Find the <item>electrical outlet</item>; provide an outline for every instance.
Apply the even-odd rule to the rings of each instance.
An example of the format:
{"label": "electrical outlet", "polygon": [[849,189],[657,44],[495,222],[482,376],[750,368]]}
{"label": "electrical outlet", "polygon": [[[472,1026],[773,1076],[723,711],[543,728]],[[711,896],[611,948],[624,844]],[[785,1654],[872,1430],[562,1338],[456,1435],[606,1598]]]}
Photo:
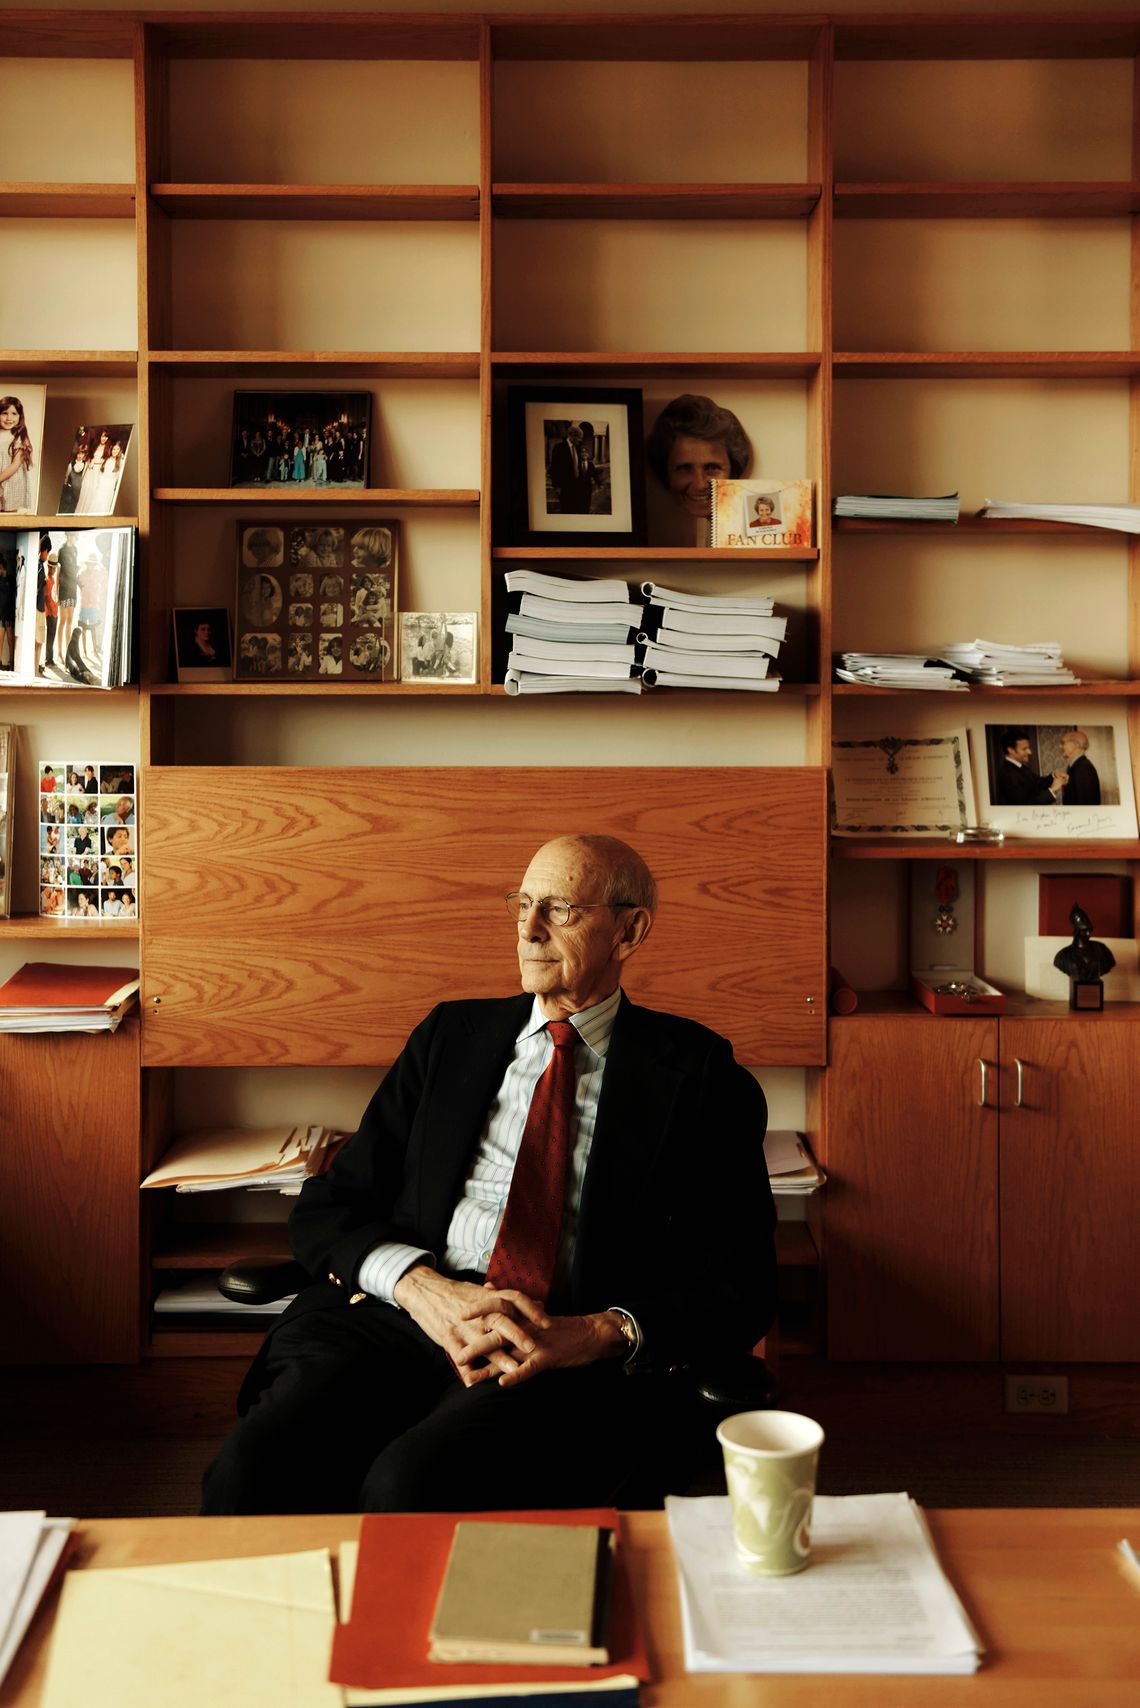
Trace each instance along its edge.
{"label": "electrical outlet", "polygon": [[1064,1376],[1029,1374],[1009,1375],[1005,1375],[1005,1409],[1007,1413],[1029,1413],[1062,1415],[1068,1413],[1068,1379]]}

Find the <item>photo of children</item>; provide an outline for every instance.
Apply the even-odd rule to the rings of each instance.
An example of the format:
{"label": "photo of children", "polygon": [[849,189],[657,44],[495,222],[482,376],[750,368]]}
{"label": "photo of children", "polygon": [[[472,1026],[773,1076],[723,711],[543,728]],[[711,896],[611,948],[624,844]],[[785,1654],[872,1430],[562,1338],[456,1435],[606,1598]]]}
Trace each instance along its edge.
{"label": "photo of children", "polygon": [[47,386],[22,383],[10,389],[0,378],[0,513],[34,514],[37,508],[40,464]]}

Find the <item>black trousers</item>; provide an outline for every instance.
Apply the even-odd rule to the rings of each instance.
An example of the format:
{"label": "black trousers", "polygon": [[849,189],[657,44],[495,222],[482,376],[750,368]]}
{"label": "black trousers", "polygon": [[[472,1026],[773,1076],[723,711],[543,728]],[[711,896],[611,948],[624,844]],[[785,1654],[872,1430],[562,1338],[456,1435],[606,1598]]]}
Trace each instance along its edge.
{"label": "black trousers", "polygon": [[445,1355],[404,1312],[372,1300],[357,1305],[307,1311],[278,1325],[267,1339],[241,1392],[244,1414],[204,1476],[202,1513],[519,1510],[609,1504],[638,1461],[654,1430],[653,1379],[626,1373],[618,1361],[546,1373],[517,1388],[503,1389],[495,1381],[464,1388]]}

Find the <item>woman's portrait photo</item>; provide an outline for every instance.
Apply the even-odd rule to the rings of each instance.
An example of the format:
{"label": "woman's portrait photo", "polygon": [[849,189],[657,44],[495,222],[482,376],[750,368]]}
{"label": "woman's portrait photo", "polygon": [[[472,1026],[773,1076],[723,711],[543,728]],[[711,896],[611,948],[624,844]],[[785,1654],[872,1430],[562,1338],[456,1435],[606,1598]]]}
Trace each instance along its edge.
{"label": "woman's portrait photo", "polygon": [[283,598],[280,582],[271,574],[262,572],[244,577],[241,588],[241,614],[246,622],[259,629],[275,625],[281,614]]}
{"label": "woman's portrait photo", "polygon": [[227,681],[231,679],[233,662],[229,611],[226,607],[194,608],[179,607],[173,613],[176,673],[178,682]]}
{"label": "woman's portrait photo", "polygon": [[241,528],[240,560],[246,568],[267,570],[281,566],[284,554],[284,533],[282,528],[270,525],[257,525]]}

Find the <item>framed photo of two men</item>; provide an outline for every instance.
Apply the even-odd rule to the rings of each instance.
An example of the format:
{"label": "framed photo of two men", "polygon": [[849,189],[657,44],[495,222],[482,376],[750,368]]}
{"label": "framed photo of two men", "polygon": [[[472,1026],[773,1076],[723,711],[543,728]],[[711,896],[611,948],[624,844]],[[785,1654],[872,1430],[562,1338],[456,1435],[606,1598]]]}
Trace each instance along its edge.
{"label": "framed photo of two men", "polygon": [[237,680],[290,680],[388,682],[395,680],[395,621],[397,601],[399,522],[359,518],[298,522],[281,518],[237,523],[236,674]]}
{"label": "framed photo of two men", "polygon": [[616,546],[646,543],[642,393],[635,389],[532,385],[507,388],[507,449],[509,458],[510,534],[512,544]]}

